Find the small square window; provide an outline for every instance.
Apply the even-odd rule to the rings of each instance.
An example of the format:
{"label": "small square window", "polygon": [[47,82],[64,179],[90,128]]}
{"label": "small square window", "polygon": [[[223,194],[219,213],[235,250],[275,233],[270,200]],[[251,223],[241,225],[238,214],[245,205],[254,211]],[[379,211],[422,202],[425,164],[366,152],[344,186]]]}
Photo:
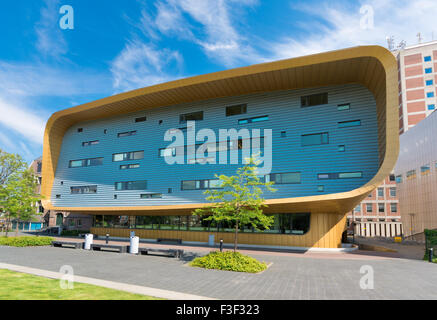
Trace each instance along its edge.
{"label": "small square window", "polygon": [[435,104],[431,104],[429,105],[428,106],[428,110],[435,110]]}
{"label": "small square window", "polygon": [[345,145],[339,145],[338,147],[338,151],[341,152],[345,152]]}
{"label": "small square window", "polygon": [[426,74],[428,74],[432,73],[432,68],[426,68],[425,71]]}
{"label": "small square window", "polygon": [[159,125],[162,125],[163,124],[163,120],[159,120]]}
{"label": "small square window", "polygon": [[319,185],[317,189],[318,191],[319,192],[324,192],[324,186],[322,185],[320,187]]}
{"label": "small square window", "polygon": [[82,133],[83,132],[83,128],[79,128],[78,127],[77,132]]}
{"label": "small square window", "polygon": [[428,92],[427,94],[427,98],[431,98],[434,97],[434,92]]}
{"label": "small square window", "polygon": [[427,62],[431,61],[431,56],[425,56],[424,59],[425,62]]}
{"label": "small square window", "polygon": [[117,199],[117,195],[114,195],[114,199]]}
{"label": "small square window", "polygon": [[432,86],[433,84],[433,80],[426,80],[426,86]]}
{"label": "small square window", "polygon": [[107,129],[104,129],[104,134],[107,134]]}
{"label": "small square window", "polygon": [[172,188],[168,188],[168,192],[170,195],[173,191]]}
{"label": "small square window", "polygon": [[62,181],[59,183],[62,185],[65,183]]}
{"label": "small square window", "polygon": [[281,137],[284,138],[288,135],[287,134],[286,131],[282,131],[281,133]]}
{"label": "small square window", "polygon": [[59,199],[61,198],[61,195],[57,194],[59,195],[56,195],[56,198]]}

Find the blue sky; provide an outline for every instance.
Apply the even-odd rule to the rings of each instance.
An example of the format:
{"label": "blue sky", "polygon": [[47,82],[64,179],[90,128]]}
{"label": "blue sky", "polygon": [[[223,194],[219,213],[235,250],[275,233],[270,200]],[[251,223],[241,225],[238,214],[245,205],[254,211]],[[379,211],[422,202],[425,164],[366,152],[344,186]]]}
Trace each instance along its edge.
{"label": "blue sky", "polygon": [[[53,112],[122,92],[180,78],[269,61],[366,44],[386,45],[386,36],[394,36],[397,44],[404,39],[408,45],[417,44],[417,33],[421,32],[424,41],[437,40],[437,0],[428,0],[306,1],[288,0],[134,0],[118,1],[96,0],[19,0],[1,3],[0,20],[0,149],[21,154],[28,162],[42,154],[42,138],[46,121]],[[58,12],[62,5],[71,5],[74,10],[74,30],[62,30],[58,22],[63,15]],[[368,18],[369,7],[373,13],[373,25]]]}

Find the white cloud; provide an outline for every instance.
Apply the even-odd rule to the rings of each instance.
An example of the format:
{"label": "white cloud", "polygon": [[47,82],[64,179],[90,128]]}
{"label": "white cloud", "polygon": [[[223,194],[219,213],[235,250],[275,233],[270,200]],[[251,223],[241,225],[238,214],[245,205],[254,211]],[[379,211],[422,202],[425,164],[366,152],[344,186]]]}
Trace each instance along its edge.
{"label": "white cloud", "polygon": [[146,44],[138,40],[127,43],[122,51],[111,64],[111,70],[113,77],[113,87],[118,91],[126,91],[169,81],[179,77],[177,75],[182,67],[183,59],[179,52],[166,49],[156,50],[152,45]]}
{"label": "white cloud", "polygon": [[[19,105],[9,103],[0,97],[0,122],[3,126],[8,128],[18,133],[25,138],[30,141],[39,145],[42,145],[45,122],[44,118]],[[6,140],[10,142],[11,137],[4,137],[4,135],[2,140],[8,139]]]}
{"label": "white cloud", "polygon": [[[305,35],[300,37],[285,37],[278,40],[265,42],[265,46],[271,49],[272,55],[269,60],[282,59],[361,45],[375,44],[387,47],[386,36],[394,36],[397,44],[404,39],[410,45],[417,43],[416,34],[420,31],[425,41],[432,41],[431,35],[434,27],[437,37],[437,29],[434,21],[437,14],[437,2],[433,0],[419,0],[415,1],[403,0],[368,0],[361,1],[361,5],[349,6],[346,2],[326,2],[319,4],[318,11],[308,5],[292,5],[292,8],[300,11],[307,15],[313,15],[324,23],[311,24],[311,29],[306,29]],[[360,24],[362,17],[359,10],[362,5],[370,5],[374,12],[374,28],[363,29]]]}
{"label": "white cloud", "polygon": [[154,19],[147,14],[143,13],[144,28],[148,34],[156,37],[156,33],[151,30],[151,25],[162,34],[168,35],[174,35],[183,40],[188,40],[200,46],[209,57],[218,61],[229,67],[245,63],[255,62],[260,60],[260,58],[250,44],[247,38],[241,35],[237,30],[235,21],[241,21],[243,14],[241,8],[256,5],[259,1],[251,0],[238,1],[232,0],[161,0],[156,3],[157,12]]}
{"label": "white cloud", "polygon": [[59,12],[60,4],[59,0],[44,0],[45,5],[40,12],[40,19],[36,25],[35,30],[37,37],[36,47],[42,55],[58,59],[60,58],[68,52],[68,46],[61,29],[59,25],[59,21],[60,17]]}

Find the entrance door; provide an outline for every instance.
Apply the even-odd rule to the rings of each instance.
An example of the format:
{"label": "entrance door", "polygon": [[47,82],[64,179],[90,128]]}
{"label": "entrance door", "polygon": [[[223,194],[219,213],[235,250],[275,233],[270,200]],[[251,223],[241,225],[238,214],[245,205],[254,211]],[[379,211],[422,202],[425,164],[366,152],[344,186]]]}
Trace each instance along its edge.
{"label": "entrance door", "polygon": [[56,226],[62,226],[63,222],[63,215],[62,213],[58,213],[56,216]]}

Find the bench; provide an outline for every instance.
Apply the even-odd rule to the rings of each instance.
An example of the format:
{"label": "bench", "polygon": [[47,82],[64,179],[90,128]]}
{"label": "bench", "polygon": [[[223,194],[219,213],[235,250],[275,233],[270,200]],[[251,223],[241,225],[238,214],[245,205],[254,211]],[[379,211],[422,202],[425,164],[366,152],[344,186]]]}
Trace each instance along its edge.
{"label": "bench", "polygon": [[141,255],[145,254],[146,255],[150,253],[159,253],[173,257],[178,258],[180,258],[183,254],[184,251],[183,250],[173,249],[166,249],[148,248],[140,247],[139,250],[139,254]]}
{"label": "bench", "polygon": [[127,250],[128,246],[126,245],[118,245],[100,244],[92,244],[91,246],[91,250],[102,251],[112,251],[112,252],[116,250],[117,251],[120,253],[127,253]]}
{"label": "bench", "polygon": [[83,247],[83,242],[75,242],[57,241],[53,241],[52,244],[53,247],[66,247],[76,249],[82,249]]}
{"label": "bench", "polygon": [[160,242],[169,242],[173,243],[182,244],[182,239],[178,239],[164,238],[158,238],[157,240],[158,244]]}

